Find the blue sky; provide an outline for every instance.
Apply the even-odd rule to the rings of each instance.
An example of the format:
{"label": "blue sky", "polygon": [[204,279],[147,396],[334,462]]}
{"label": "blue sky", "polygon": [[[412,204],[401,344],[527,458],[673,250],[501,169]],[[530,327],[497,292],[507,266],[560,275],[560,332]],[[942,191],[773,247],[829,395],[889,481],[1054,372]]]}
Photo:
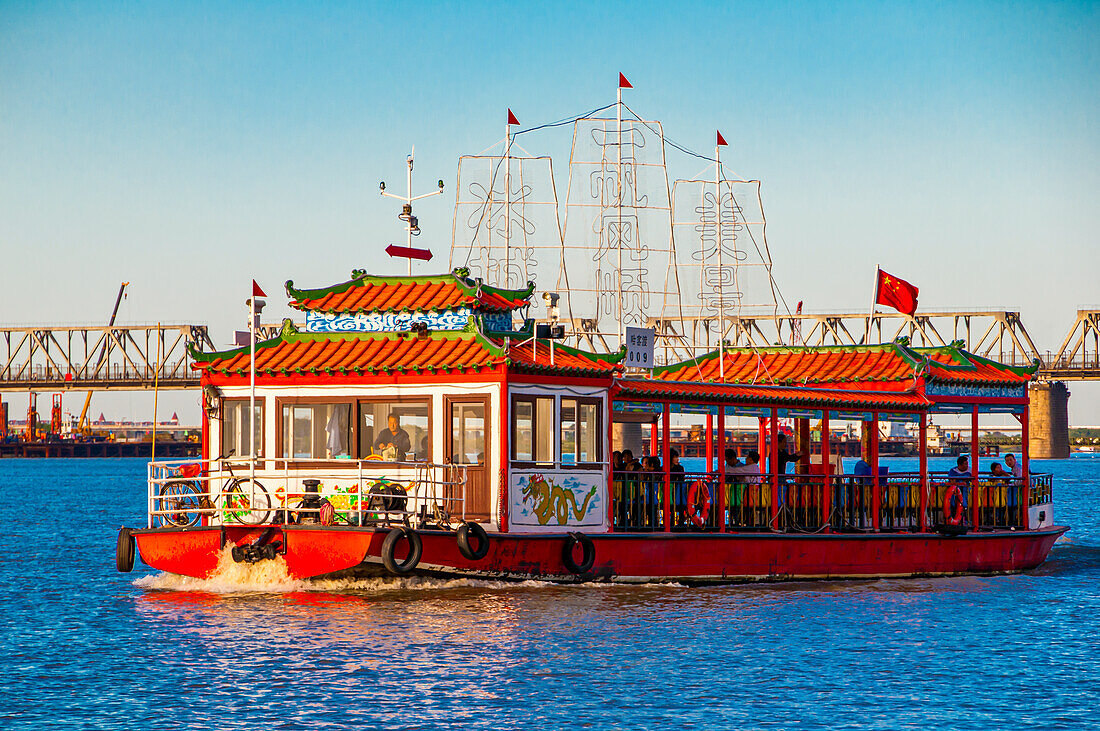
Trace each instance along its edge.
{"label": "blue sky", "polygon": [[[808,310],[863,309],[876,262],[920,286],[922,308],[1018,308],[1040,348],[1056,348],[1080,305],[1100,305],[1100,128],[1100,5],[977,3],[491,3],[1,3],[0,10],[0,249],[3,255],[0,322],[97,322],[108,315],[119,280],[132,282],[123,320],[210,322],[223,343],[241,322],[249,278],[255,276],[272,294],[288,277],[305,286],[341,281],[353,267],[398,272],[380,251],[402,237],[392,202],[378,198],[377,181],[401,184],[404,155],[416,145],[419,187],[454,179],[458,155],[478,152],[500,138],[507,106],[528,126],[613,102],[616,74],[623,70],[635,86],[627,101],[681,142],[705,151],[719,127],[731,144],[726,157],[737,174],[761,179],[776,275],[788,301],[805,300]],[[453,198],[448,195],[417,207],[426,244],[445,262]],[[1077,423],[1100,423],[1100,388],[1075,383],[1071,410]],[[553,154],[563,170],[570,139],[564,134],[523,140],[530,152]],[[673,175],[694,175],[699,164],[670,154]]]}

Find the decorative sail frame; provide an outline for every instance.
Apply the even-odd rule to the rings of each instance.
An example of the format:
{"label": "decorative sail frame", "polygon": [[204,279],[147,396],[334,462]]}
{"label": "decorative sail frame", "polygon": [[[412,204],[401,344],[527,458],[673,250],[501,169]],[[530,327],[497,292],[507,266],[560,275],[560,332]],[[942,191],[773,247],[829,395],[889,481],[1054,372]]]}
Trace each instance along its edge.
{"label": "decorative sail frame", "polygon": [[667,173],[663,130],[658,122],[614,119],[585,117],[574,121],[561,262],[557,286],[562,291],[565,311],[572,325],[573,340],[579,347],[617,349],[625,342],[625,327],[650,327],[654,320],[679,320],[680,312],[676,254],[672,230],[672,202]]}
{"label": "decorative sail frame", "polygon": [[673,225],[679,257],[683,329],[681,342],[695,355],[715,350],[723,341],[736,343],[739,339],[739,319],[743,316],[778,316],[778,301],[772,270],[772,261],[766,238],[766,218],[763,211],[759,180],[725,180],[717,172],[712,179],[677,180],[673,186]]}
{"label": "decorative sail frame", "polygon": [[[522,289],[542,274],[544,279],[553,276],[553,267],[560,265],[562,253],[562,235],[558,214],[558,203],[551,158],[511,154],[519,145],[506,145],[503,155],[460,156],[452,239],[450,267],[467,267],[472,275],[490,284],[508,289]],[[539,266],[550,269],[543,274]]]}

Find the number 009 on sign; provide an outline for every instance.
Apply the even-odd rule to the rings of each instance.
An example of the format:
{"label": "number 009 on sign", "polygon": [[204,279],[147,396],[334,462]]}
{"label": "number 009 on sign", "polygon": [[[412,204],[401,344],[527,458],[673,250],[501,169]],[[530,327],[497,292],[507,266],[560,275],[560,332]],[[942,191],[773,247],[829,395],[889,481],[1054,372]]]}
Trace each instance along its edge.
{"label": "number 009 on sign", "polygon": [[626,327],[626,343],[627,349],[625,363],[628,367],[651,368],[653,364],[654,341],[655,339],[654,330],[650,328],[640,328]]}

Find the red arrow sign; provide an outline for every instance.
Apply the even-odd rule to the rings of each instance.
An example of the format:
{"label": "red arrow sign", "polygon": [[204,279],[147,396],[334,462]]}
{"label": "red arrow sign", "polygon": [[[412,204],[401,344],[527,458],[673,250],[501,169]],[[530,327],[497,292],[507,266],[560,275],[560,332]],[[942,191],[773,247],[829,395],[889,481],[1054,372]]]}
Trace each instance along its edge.
{"label": "red arrow sign", "polygon": [[433,254],[428,250],[393,245],[389,245],[385,250],[390,257],[401,257],[426,261],[433,259]]}

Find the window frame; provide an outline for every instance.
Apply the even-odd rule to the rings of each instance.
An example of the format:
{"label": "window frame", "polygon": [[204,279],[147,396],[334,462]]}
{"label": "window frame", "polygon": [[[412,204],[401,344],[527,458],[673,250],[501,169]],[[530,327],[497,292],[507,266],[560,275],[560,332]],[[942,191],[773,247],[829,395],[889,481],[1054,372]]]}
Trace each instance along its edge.
{"label": "window frame", "polygon": [[[560,436],[556,427],[560,422],[560,418],[555,416],[558,404],[557,398],[554,394],[519,393],[512,394],[510,399],[509,450],[510,460],[513,465],[523,468],[530,467],[549,467],[556,468],[559,463],[558,456]],[[532,407],[532,460],[522,460],[517,457],[518,440],[516,430],[518,426],[518,421],[516,417],[517,405],[521,402],[530,403]],[[540,427],[537,402],[541,399],[548,399],[551,403],[551,424],[550,433],[554,443],[551,449],[551,458],[549,462],[537,461],[537,437]]]}
{"label": "window frame", "polygon": [[[589,396],[559,395],[556,411],[557,416],[558,468],[567,470],[576,469],[587,471],[592,471],[603,465],[604,442],[606,438],[603,422],[603,399],[597,396]],[[576,403],[577,413],[574,417],[574,424],[579,427],[579,412],[582,405],[595,406],[595,443],[596,459],[592,461],[577,461],[571,464],[564,463],[564,443],[562,431],[562,404],[565,399]],[[574,437],[575,453],[576,446],[579,442],[579,428]]]}
{"label": "window frame", "polygon": [[418,403],[427,407],[429,446],[429,453],[425,464],[435,464],[435,448],[434,413],[435,395],[425,396],[360,396],[354,397],[355,409],[354,443],[356,452],[355,459],[363,462],[364,468],[373,467],[375,463],[380,466],[391,465],[395,463],[370,460],[366,461],[363,455],[358,453],[360,448],[359,429],[362,422],[362,404],[390,403],[394,404],[413,403]]}
{"label": "window frame", "polygon": [[[252,400],[248,397],[231,397],[221,399],[217,418],[219,423],[218,457],[223,454],[224,444],[226,433],[226,423],[227,409],[230,405],[243,404],[244,411],[248,411],[248,403]],[[259,451],[256,456],[261,459],[266,459],[266,406],[265,399],[261,397],[256,397],[255,402],[260,411],[258,424],[259,428]],[[240,455],[234,449],[233,459],[248,458],[248,454]]]}
{"label": "window frame", "polygon": [[[276,455],[274,459],[292,468],[327,466],[330,461],[347,462],[353,464],[359,459],[354,451],[358,443],[357,437],[356,404],[356,397],[311,397],[290,397],[276,398],[276,412],[278,416],[278,422],[275,429]],[[348,405],[352,406],[351,417],[354,423],[350,424],[349,444],[353,447],[351,455],[348,459],[335,459],[331,460],[314,458],[304,459],[297,459],[292,456],[282,456],[284,450],[283,433],[283,407],[308,404],[333,404]]]}

